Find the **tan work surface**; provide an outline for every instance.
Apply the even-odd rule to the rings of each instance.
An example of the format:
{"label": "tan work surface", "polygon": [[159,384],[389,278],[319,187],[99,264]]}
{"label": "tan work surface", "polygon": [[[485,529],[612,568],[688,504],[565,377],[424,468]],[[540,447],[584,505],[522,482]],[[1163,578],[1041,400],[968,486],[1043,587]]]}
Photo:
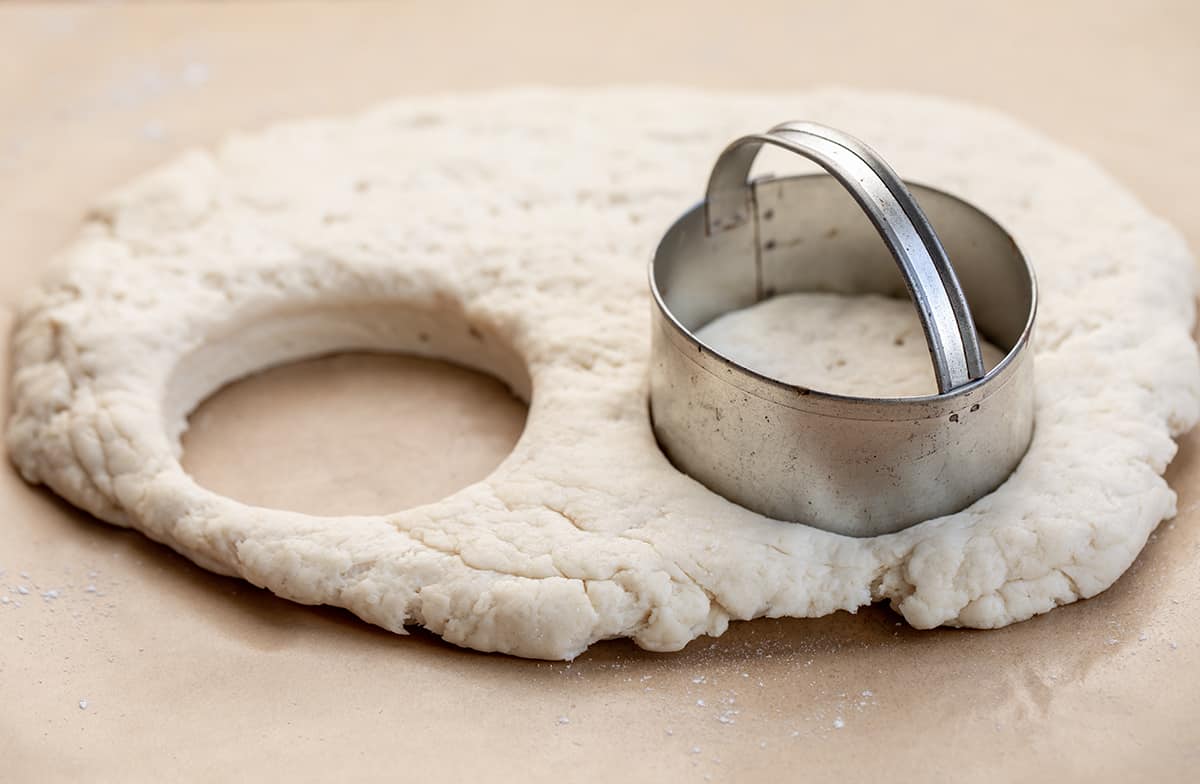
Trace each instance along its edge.
{"label": "tan work surface", "polygon": [[[884,607],[819,619],[737,623],[719,640],[701,638],[679,654],[654,655],[621,641],[599,644],[572,664],[532,662],[456,649],[425,633],[393,636],[337,610],[292,605],[240,581],[212,576],[138,534],[101,524],[0,469],[0,627],[0,780],[16,782],[210,780],[780,781],[1064,781],[1195,780],[1200,752],[1200,435],[1187,436],[1167,476],[1180,495],[1178,519],[1163,525],[1129,573],[1103,595],[999,631],[912,631]],[[99,194],[190,145],[214,143],[224,132],[310,114],[353,111],[390,96],[530,83],[570,85],[659,82],[742,89],[802,88],[827,83],[938,93],[996,106],[1098,159],[1200,248],[1194,181],[1200,125],[1200,7],[1185,0],[1104,10],[1104,3],[844,3],[704,4],[668,3],[520,4],[300,3],[0,4],[0,283],[7,337],[13,306]],[[450,366],[401,358],[340,357],[275,371],[220,393],[195,415],[185,462],[203,483],[246,500],[319,512],[380,511],[429,500],[487,472],[520,431],[521,411],[502,391]]]}

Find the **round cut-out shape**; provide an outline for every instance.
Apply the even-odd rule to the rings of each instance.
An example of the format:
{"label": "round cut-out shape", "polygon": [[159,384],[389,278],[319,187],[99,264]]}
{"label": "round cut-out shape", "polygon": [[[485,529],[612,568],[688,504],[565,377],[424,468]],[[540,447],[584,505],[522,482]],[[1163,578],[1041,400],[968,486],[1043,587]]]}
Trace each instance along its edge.
{"label": "round cut-out shape", "polygon": [[527,408],[498,380],[448,362],[391,354],[339,354],[288,365],[238,381],[205,401],[189,417],[183,440],[182,465],[203,487],[249,504],[321,515],[379,514],[435,501],[488,476],[511,451],[523,428]]}
{"label": "round cut-out shape", "polygon": [[[941,100],[839,91],[745,97],[667,90],[531,91],[397,101],[353,118],[294,123],[230,140],[214,152],[191,152],[104,200],[40,287],[22,305],[14,337],[9,450],[21,473],[109,523],[135,527],[212,571],[237,576],[298,602],[341,606],[393,632],[418,623],[457,645],[530,657],[571,658],[599,639],[627,636],[649,650],[677,650],[699,634],[721,634],[730,619],[820,615],[887,599],[913,626],[1001,626],[1105,590],[1129,566],[1158,522],[1174,513],[1175,496],[1161,476],[1200,402],[1200,369],[1190,336],[1196,287],[1193,263],[1180,237],[1089,161],[997,114]],[[1037,404],[1034,442],[1011,479],[964,511],[882,537],[852,539],[756,515],[721,498],[673,468],[655,445],[645,405],[650,310],[644,267],[663,228],[694,201],[715,155],[728,140],[786,117],[808,117],[865,138],[906,177],[953,193],[985,210],[1016,238],[1039,277],[1041,311],[1035,340]],[[494,374],[531,402],[526,428],[513,452],[490,476],[440,501],[390,514],[322,517],[244,504],[202,488],[179,465],[179,437],[190,409],[224,383],[274,364],[344,350],[387,350],[447,358]]]}

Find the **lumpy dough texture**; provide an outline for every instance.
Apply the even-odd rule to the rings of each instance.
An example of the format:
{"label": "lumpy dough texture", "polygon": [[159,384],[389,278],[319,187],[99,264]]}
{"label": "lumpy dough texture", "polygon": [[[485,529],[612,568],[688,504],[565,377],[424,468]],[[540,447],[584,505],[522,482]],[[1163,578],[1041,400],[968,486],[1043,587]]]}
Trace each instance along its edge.
{"label": "lumpy dough texture", "polygon": [[[75,242],[22,304],[13,341],[13,411],[6,430],[11,456],[22,474],[109,523],[137,528],[206,568],[242,578],[298,602],[338,605],[395,632],[418,623],[458,645],[531,657],[572,658],[598,639],[627,636],[650,650],[675,651],[700,634],[720,634],[731,619],[820,615],[887,599],[914,627],[1004,625],[1105,590],[1129,566],[1158,522],[1174,514],[1175,496],[1162,477],[1179,435],[1196,421],[1200,371],[1190,333],[1196,287],[1192,261],[1179,235],[1089,161],[998,114],[937,99],[840,91],[747,96],[652,90],[528,91],[396,101],[355,117],[300,122],[230,139],[214,151],[192,151],[99,202]],[[886,536],[857,540],[763,517],[731,504],[675,470],[657,450],[646,415],[649,304],[644,266],[660,234],[699,197],[715,155],[731,139],[789,119],[819,120],[866,139],[908,178],[940,187],[978,205],[1011,231],[1038,272],[1041,300],[1036,343],[1036,433],[1027,456],[1005,485],[963,511]],[[510,457],[488,478],[436,503],[383,516],[320,517],[248,506],[200,488],[179,466],[179,437],[191,407],[222,384],[268,365],[342,349],[387,349],[447,357],[498,374],[532,402],[525,432]]]}

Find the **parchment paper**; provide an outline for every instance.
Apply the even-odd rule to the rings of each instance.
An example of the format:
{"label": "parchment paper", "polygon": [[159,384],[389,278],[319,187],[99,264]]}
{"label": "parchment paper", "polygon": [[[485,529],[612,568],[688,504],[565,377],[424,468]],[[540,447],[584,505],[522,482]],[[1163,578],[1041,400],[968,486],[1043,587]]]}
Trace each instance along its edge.
{"label": "parchment paper", "polygon": [[[365,780],[881,781],[886,776],[929,781],[1194,781],[1200,755],[1200,437],[1192,433],[1167,475],[1180,494],[1180,517],[1162,526],[1129,574],[1102,596],[997,632],[911,631],[883,607],[817,620],[740,622],[719,640],[700,639],[680,654],[654,656],[623,642],[602,643],[572,664],[546,664],[461,651],[424,634],[392,636],[339,611],[292,605],[241,582],[210,575],[136,533],[105,527],[1,469],[0,473],[0,661],[0,781]],[[1200,138],[1200,10],[1193,4],[1003,3],[984,9],[952,3],[670,3],[502,4],[269,3],[77,5],[8,3],[0,7],[0,280],[6,341],[14,301],[72,234],[94,197],[187,146],[213,142],[227,131],[309,114],[351,111],[392,95],[528,83],[580,85],[656,81],[744,89],[800,88],[828,82],[932,92],[994,104],[1097,158],[1200,247],[1193,177]],[[523,411],[498,386],[438,363],[361,356],[322,360],[256,377],[216,396],[194,416],[186,464],[204,484],[246,500],[312,511],[381,511],[432,499],[486,473],[518,435]]]}

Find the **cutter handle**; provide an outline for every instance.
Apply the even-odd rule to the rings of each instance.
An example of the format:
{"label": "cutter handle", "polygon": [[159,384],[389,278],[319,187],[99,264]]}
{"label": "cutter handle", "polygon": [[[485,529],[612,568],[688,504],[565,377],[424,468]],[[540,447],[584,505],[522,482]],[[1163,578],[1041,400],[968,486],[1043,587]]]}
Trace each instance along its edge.
{"label": "cutter handle", "polygon": [[778,146],[816,162],[843,185],[867,214],[899,267],[922,322],[940,393],[946,393],[984,376],[985,370],[971,312],[956,275],[942,245],[920,206],[893,170],[875,152],[851,136],[813,122],[792,122],[779,125],[764,134],[747,135],[731,143],[720,155],[709,178],[705,204],[706,228],[710,235],[736,228],[755,218],[753,184],[748,179],[751,167],[762,145]]}

